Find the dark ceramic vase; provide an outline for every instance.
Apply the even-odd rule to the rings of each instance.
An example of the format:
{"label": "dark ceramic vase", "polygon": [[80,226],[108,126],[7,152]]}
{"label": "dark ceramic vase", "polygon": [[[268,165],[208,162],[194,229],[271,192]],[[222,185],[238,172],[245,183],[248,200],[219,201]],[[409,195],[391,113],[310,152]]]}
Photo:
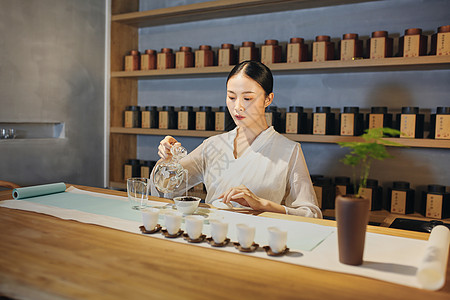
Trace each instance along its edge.
{"label": "dark ceramic vase", "polygon": [[344,264],[353,265],[361,265],[363,261],[363,257],[365,240],[366,228],[369,220],[370,202],[368,199],[362,198],[355,198],[354,195],[336,196],[336,216],[338,237],[339,261]]}

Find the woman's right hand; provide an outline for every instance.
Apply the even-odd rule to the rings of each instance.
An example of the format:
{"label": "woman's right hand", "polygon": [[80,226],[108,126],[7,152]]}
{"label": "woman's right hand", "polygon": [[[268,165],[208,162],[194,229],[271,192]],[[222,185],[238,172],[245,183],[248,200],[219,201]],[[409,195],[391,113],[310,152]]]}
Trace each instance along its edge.
{"label": "woman's right hand", "polygon": [[176,139],[171,136],[166,136],[160,143],[160,144],[158,148],[158,155],[164,160],[170,159],[172,155],[170,149],[176,144],[181,145]]}

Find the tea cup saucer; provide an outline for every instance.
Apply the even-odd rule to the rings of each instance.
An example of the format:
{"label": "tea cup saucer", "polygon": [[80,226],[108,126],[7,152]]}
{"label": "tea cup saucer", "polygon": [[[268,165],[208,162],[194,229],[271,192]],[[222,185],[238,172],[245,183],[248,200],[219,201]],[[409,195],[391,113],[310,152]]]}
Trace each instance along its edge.
{"label": "tea cup saucer", "polygon": [[285,255],[289,252],[289,248],[285,247],[282,251],[277,253],[273,252],[271,248],[269,247],[271,246],[265,246],[263,247],[266,252],[269,256],[281,256]]}
{"label": "tea cup saucer", "polygon": [[145,234],[152,234],[157,232],[161,230],[162,227],[158,224],[157,224],[154,229],[150,230],[148,230],[144,227],[146,226],[141,226],[139,227],[142,233]]}

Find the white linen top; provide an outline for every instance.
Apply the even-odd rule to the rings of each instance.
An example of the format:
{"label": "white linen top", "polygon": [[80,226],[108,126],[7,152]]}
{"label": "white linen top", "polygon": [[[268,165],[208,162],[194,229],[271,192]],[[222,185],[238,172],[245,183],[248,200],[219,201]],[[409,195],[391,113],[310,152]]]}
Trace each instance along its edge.
{"label": "white linen top", "polygon": [[[317,204],[316,196],[314,191],[304,157],[299,143],[292,141],[278,133],[272,126],[259,134],[253,142],[240,157],[235,158],[233,154],[237,128],[225,133],[208,138],[199,146],[179,162],[188,170],[188,189],[202,182],[204,183],[207,191],[205,203],[211,203],[230,188],[244,185],[257,196],[283,205],[287,214],[321,218],[322,214]],[[156,196],[160,196],[151,179],[152,184],[151,193]],[[182,189],[173,194],[183,194]]]}

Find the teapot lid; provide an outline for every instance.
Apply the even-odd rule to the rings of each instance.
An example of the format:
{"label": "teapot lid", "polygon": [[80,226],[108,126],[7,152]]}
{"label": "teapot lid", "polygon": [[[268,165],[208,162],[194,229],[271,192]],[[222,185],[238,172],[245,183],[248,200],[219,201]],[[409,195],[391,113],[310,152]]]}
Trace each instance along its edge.
{"label": "teapot lid", "polygon": [[187,151],[185,148],[178,144],[174,144],[171,148],[170,150],[173,157],[172,160],[176,161],[177,162],[183,158],[187,155]]}

